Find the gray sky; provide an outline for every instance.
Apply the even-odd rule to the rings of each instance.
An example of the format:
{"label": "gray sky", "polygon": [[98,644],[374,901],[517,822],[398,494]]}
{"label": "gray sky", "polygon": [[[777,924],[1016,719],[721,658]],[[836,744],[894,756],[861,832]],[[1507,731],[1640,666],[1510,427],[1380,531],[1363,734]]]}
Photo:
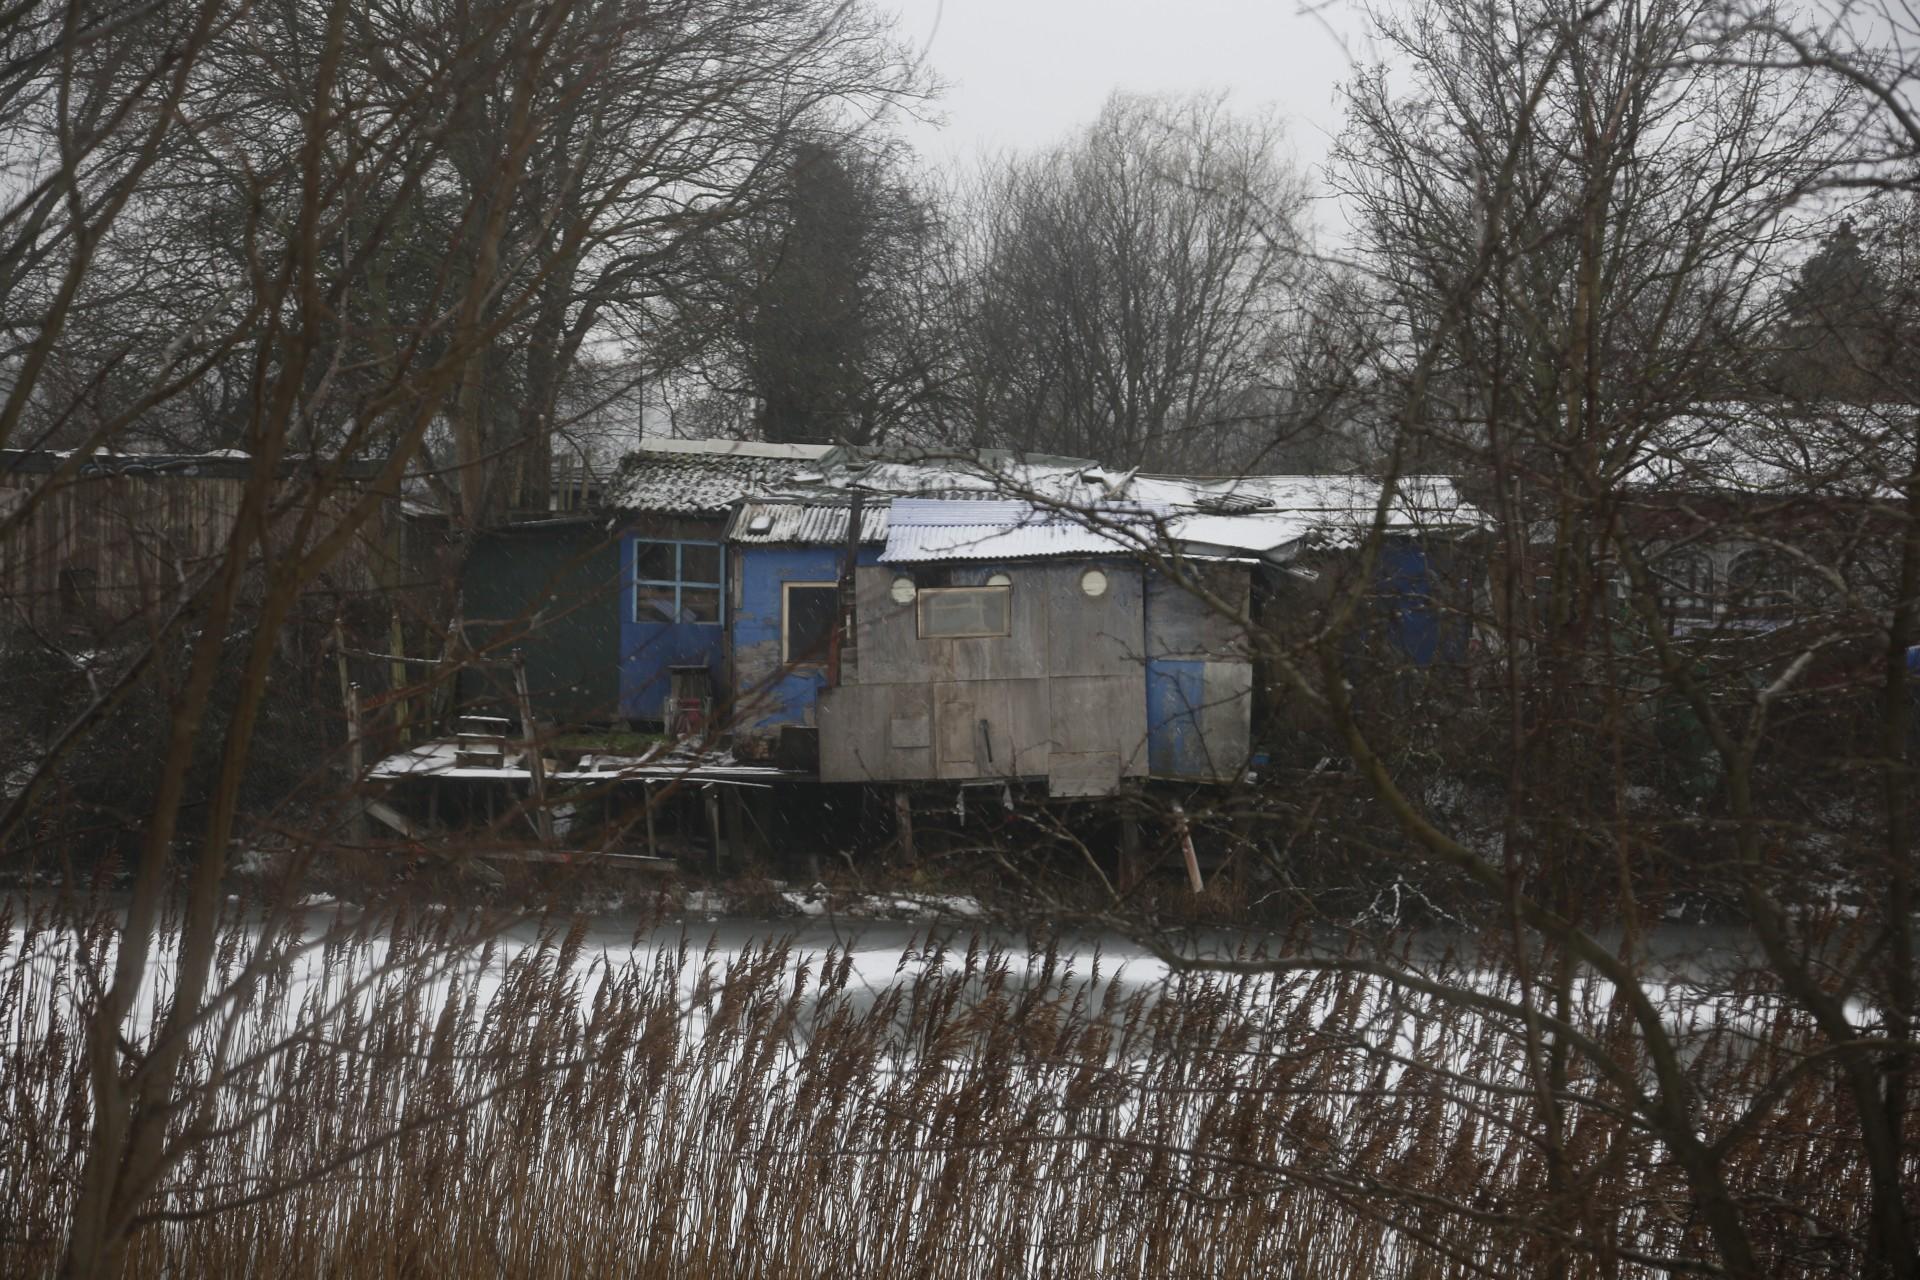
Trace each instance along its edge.
{"label": "gray sky", "polygon": [[900,15],[900,32],[951,86],[941,105],[949,123],[940,131],[909,127],[908,136],[929,160],[968,159],[979,150],[1050,143],[1090,121],[1113,89],[1184,92],[1225,89],[1241,110],[1272,104],[1287,122],[1293,157],[1304,166],[1319,164],[1340,121],[1333,86],[1349,74],[1351,64],[1341,40],[1357,41],[1363,26],[1351,6],[1338,3],[1315,16],[1304,14],[1295,0],[873,0]]}

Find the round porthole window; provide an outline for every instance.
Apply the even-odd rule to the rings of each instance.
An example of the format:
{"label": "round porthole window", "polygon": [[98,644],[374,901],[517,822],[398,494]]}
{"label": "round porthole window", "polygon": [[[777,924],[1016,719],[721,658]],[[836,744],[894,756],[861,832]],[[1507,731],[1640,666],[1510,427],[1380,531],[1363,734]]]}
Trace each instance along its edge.
{"label": "round porthole window", "polygon": [[891,585],[890,594],[893,601],[898,604],[905,605],[913,602],[917,593],[916,585],[910,577],[900,576],[894,579]]}
{"label": "round porthole window", "polygon": [[1105,594],[1109,584],[1107,575],[1103,571],[1096,568],[1085,571],[1080,580],[1081,588],[1087,596],[1097,598]]}
{"label": "round porthole window", "polygon": [[996,572],[988,577],[985,585],[998,587],[1011,585],[1011,580],[1009,575],[1003,572]]}

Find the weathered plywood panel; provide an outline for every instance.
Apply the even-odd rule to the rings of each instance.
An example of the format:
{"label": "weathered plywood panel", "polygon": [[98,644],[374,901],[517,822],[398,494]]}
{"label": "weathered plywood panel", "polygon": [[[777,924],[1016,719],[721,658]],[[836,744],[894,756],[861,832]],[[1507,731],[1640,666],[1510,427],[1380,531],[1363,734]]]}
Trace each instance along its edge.
{"label": "weathered plywood panel", "polygon": [[[932,716],[931,690],[916,686],[844,686],[823,690],[815,707],[820,729],[822,781],[843,782],[921,780],[935,777],[934,753],[927,728]],[[911,726],[905,734],[895,735],[895,726]]]}
{"label": "weathered plywood panel", "polygon": [[1142,675],[1135,673],[1126,676],[1057,678],[1050,681],[1052,753],[1061,754],[1112,752],[1119,757],[1122,776],[1144,776],[1148,767],[1146,743],[1146,710]]}
{"label": "weathered plywood panel", "polygon": [[[1049,619],[1045,568],[1019,565],[1003,570],[1012,580],[1009,636],[956,639],[921,639],[915,604],[893,601],[890,589],[895,576],[916,576],[910,569],[880,566],[860,569],[856,575],[857,629],[861,659],[858,678],[865,684],[926,683],[1034,678],[1047,674]],[[956,576],[985,581],[985,570]],[[920,579],[932,576],[923,570]]]}
{"label": "weathered plywood panel", "polygon": [[1205,699],[1203,730],[1209,754],[1220,772],[1212,775],[1222,780],[1229,780],[1244,769],[1249,755],[1253,677],[1252,665],[1244,662],[1208,662],[1203,666],[1203,691]]}
{"label": "weathered plywood panel", "polygon": [[[1146,653],[1150,658],[1206,661],[1245,659],[1248,649],[1245,633],[1238,623],[1183,586],[1156,573],[1147,580],[1145,592]],[[1248,606],[1251,574],[1245,565],[1189,565],[1188,571],[1197,584],[1234,610],[1243,614]]]}
{"label": "weathered plywood panel", "polygon": [[1014,775],[1019,752],[1012,711],[1014,682],[1000,681],[946,682],[933,686],[937,777],[957,780]]}
{"label": "weathered plywood panel", "polygon": [[1118,790],[1121,778],[1121,758],[1115,751],[1096,752],[1054,753],[1048,774],[1049,794],[1055,798],[1095,797],[1113,794]]}
{"label": "weathered plywood panel", "polygon": [[1009,682],[1009,731],[1012,738],[1013,759],[1012,774],[1022,777],[1038,777],[1047,775],[1052,747],[1051,695],[1052,682],[1047,680],[1024,680]]}
{"label": "weathered plywood panel", "polygon": [[[1051,567],[1044,578],[1049,604],[1049,625],[1045,636],[1046,674],[1053,676],[1138,676],[1143,659],[1142,572],[1138,566],[1121,562],[1070,561]],[[1097,568],[1106,578],[1106,591],[1096,598],[1086,594],[1081,581],[1088,570]]]}
{"label": "weathered plywood panel", "polygon": [[938,776],[945,778],[971,778],[978,775],[976,756],[976,687],[969,683],[944,683],[934,687],[934,721]]}

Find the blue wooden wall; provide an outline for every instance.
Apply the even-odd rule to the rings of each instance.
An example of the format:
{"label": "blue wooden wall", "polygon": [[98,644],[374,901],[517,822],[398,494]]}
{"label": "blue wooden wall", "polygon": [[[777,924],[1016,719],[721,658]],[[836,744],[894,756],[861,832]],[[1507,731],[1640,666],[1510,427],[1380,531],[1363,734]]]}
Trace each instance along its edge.
{"label": "blue wooden wall", "polygon": [[629,536],[622,539],[621,554],[619,709],[625,719],[655,721],[663,719],[663,704],[669,688],[669,667],[676,665],[705,664],[712,673],[717,708],[730,694],[726,640],[727,634],[725,601],[727,592],[723,581],[721,620],[715,623],[635,622],[634,591],[636,542],[654,540]]}
{"label": "blue wooden wall", "polygon": [[[835,582],[839,577],[845,547],[745,546],[737,548],[736,566],[740,577],[739,604],[731,621],[737,700],[736,732],[745,738],[775,738],[781,725],[815,725],[815,702],[827,679],[824,664],[787,667],[781,655],[783,586],[787,582]],[[863,566],[879,563],[880,546],[862,546],[856,562]]]}

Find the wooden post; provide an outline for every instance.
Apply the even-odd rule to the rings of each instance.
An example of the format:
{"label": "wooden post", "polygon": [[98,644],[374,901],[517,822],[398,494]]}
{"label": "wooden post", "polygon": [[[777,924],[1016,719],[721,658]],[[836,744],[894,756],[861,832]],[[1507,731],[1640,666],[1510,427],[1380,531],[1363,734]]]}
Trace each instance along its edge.
{"label": "wooden post", "polygon": [[1123,892],[1135,888],[1141,879],[1140,856],[1140,835],[1138,817],[1131,805],[1123,807],[1121,818],[1121,841],[1117,876],[1118,886]]}
{"label": "wooden post", "polygon": [[652,788],[650,781],[643,781],[644,814],[648,856],[658,857],[657,851]]}
{"label": "wooden post", "polygon": [[[369,834],[366,815],[360,792],[364,762],[363,733],[359,687],[349,682],[346,688],[348,766],[350,794],[349,836],[353,843],[363,845],[368,842]],[[344,653],[341,666],[344,672]]]}
{"label": "wooden post", "polygon": [[916,854],[909,787],[899,786],[894,791],[894,805],[898,846],[902,859],[910,864],[916,860]]}
{"label": "wooden post", "polygon": [[541,745],[533,715],[523,653],[516,649],[512,658],[516,691],[530,776],[532,801],[535,807],[535,826],[542,843],[550,846],[553,842],[552,814],[548,805]]}
{"label": "wooden post", "polygon": [[864,496],[857,488],[850,497],[846,546],[838,578],[837,616],[829,637],[827,671],[827,686],[835,689],[842,685],[846,652],[856,644],[854,595],[858,553],[861,543]]}
{"label": "wooden post", "polygon": [[354,720],[349,709],[352,701],[351,692],[352,684],[341,620],[337,615],[333,623],[332,636],[343,709],[349,711],[349,719],[350,731]]}
{"label": "wooden post", "polygon": [[1181,803],[1175,799],[1171,805],[1182,846],[1191,889],[1196,894],[1203,892],[1205,887],[1200,871],[1188,821]]}
{"label": "wooden post", "polygon": [[392,703],[394,707],[396,740],[399,746],[404,747],[410,743],[411,737],[410,697],[403,693],[409,682],[405,660],[405,633],[400,614],[397,608],[391,612],[389,652],[395,659],[390,662],[389,677],[393,692]]}
{"label": "wooden post", "polygon": [[725,843],[722,826],[719,802],[715,787],[710,783],[702,788],[705,809],[712,842],[712,871],[717,877],[721,872]]}

